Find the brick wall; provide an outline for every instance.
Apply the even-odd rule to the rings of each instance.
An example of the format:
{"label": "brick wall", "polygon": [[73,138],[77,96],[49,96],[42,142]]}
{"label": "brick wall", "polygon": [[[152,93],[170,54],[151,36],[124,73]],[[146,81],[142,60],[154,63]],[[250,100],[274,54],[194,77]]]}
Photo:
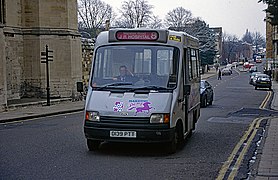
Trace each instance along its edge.
{"label": "brick wall", "polygon": [[87,39],[83,39],[82,42],[82,79],[83,83],[87,88],[89,84],[89,78],[91,70],[92,62],[93,53],[94,49],[94,44]]}

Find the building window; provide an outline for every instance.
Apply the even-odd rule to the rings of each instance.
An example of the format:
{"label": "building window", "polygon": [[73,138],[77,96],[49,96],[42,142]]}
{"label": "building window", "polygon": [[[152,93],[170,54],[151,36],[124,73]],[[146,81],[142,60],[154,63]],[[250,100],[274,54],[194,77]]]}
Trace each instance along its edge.
{"label": "building window", "polygon": [[276,42],[276,55],[278,55],[278,42]]}
{"label": "building window", "polygon": [[5,0],[0,0],[0,24],[5,24]]}

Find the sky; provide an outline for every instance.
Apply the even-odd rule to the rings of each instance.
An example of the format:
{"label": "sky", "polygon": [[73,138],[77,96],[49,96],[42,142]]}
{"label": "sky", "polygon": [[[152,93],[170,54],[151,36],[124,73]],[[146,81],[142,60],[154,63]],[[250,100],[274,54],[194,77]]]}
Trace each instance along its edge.
{"label": "sky", "polygon": [[[265,17],[265,12],[263,11],[266,7],[266,5],[262,3],[258,3],[258,0],[147,0],[149,4],[154,6],[153,11],[154,15],[160,16],[158,18],[164,19],[166,14],[174,9],[178,7],[182,7],[187,10],[191,11],[194,17],[199,17],[207,23],[211,27],[222,27],[224,32],[232,35],[236,35],[240,39],[245,33],[247,28],[251,32],[260,32],[264,37],[266,32],[265,27],[266,26],[264,21]],[[123,0],[101,0],[104,2],[112,6],[113,10],[118,14],[118,9],[120,9],[122,4]]]}

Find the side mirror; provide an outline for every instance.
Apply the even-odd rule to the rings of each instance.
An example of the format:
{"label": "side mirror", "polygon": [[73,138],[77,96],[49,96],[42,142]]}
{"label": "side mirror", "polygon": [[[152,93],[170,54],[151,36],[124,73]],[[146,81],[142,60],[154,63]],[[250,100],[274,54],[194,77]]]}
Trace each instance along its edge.
{"label": "side mirror", "polygon": [[77,92],[83,92],[84,91],[83,88],[83,82],[77,82]]}
{"label": "side mirror", "polygon": [[191,91],[191,85],[186,84],[185,86],[184,84],[184,90],[183,88],[184,94],[185,95],[190,95]]}

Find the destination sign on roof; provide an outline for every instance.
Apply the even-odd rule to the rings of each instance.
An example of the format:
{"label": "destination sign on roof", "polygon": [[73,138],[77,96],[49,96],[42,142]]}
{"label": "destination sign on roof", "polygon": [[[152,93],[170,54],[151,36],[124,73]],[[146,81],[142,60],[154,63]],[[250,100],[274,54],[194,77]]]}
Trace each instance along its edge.
{"label": "destination sign on roof", "polygon": [[135,41],[156,41],[158,38],[158,33],[154,31],[140,32],[136,32],[132,31],[134,32],[123,31],[119,31],[116,33],[116,37],[118,40]]}

